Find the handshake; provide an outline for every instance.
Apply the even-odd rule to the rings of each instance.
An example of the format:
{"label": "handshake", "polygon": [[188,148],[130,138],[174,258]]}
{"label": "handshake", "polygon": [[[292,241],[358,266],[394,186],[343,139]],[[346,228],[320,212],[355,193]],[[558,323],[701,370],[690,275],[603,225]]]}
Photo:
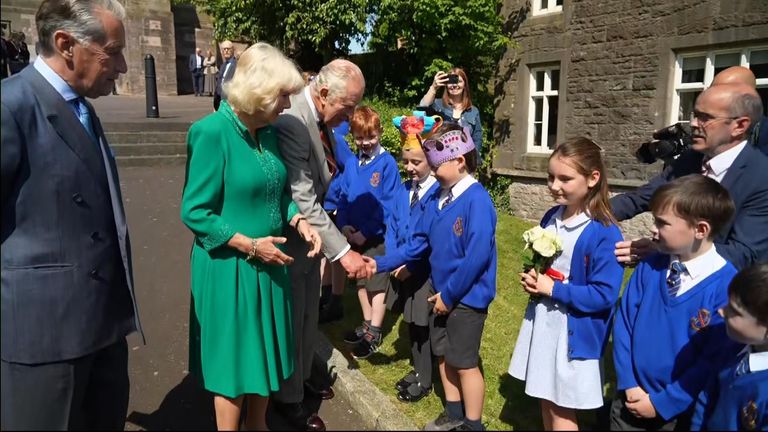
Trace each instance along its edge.
{"label": "handshake", "polygon": [[376,261],[370,257],[364,256],[353,250],[350,250],[340,258],[339,261],[347,273],[347,277],[351,279],[370,279],[377,271]]}

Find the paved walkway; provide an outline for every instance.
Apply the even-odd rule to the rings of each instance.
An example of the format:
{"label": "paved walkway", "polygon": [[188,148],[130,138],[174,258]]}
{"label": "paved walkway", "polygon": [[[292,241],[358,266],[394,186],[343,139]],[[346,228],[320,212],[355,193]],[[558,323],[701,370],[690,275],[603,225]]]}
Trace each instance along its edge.
{"label": "paved walkway", "polygon": [[[127,430],[214,430],[215,424],[211,395],[201,389],[195,380],[187,373],[188,361],[188,330],[190,297],[189,284],[189,254],[192,236],[179,219],[179,206],[184,177],[184,167],[121,168],[120,175],[132,243],[135,279],[141,317],[148,344],[142,346],[137,337],[129,337],[131,390]],[[314,401],[329,430],[360,430],[366,424],[339,391],[337,397],[327,402]],[[288,426],[276,415],[269,415],[270,427],[274,430],[290,430]]]}
{"label": "paved walkway", "polygon": [[159,118],[146,118],[146,100],[144,96],[110,95],[91,100],[101,121],[106,124],[113,123],[183,123],[190,124],[213,111],[213,97],[197,97],[193,95],[173,96],[158,96],[158,102]]}

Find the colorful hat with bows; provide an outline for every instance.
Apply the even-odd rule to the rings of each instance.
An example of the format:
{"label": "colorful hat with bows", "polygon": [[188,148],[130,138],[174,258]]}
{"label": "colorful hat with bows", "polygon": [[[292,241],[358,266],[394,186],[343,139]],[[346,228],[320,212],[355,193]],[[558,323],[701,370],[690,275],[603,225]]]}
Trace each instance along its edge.
{"label": "colorful hat with bows", "polygon": [[437,167],[445,162],[455,159],[467,153],[476,149],[475,145],[467,128],[459,130],[451,130],[442,134],[438,137],[434,139],[428,139],[423,142],[422,147],[426,155],[429,165],[433,167]]}
{"label": "colorful hat with bows", "polygon": [[442,123],[442,117],[438,116],[426,116],[425,112],[421,111],[413,111],[413,115],[409,116],[400,116],[393,118],[393,124],[397,127],[401,134],[401,138],[403,145],[402,150],[421,149],[423,140],[429,138]]}

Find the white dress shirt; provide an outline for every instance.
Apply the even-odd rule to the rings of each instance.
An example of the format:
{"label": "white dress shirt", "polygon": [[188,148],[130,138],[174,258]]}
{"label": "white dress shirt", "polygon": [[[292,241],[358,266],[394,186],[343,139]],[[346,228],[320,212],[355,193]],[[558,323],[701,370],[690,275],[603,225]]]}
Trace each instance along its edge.
{"label": "white dress shirt", "polygon": [[734,147],[722,153],[721,153],[710,159],[707,163],[709,167],[705,175],[715,180],[719,183],[721,183],[728,170],[738,156],[745,147],[747,143],[746,139]]}
{"label": "white dress shirt", "polygon": [[442,191],[441,190],[438,206],[441,210],[447,198],[449,190],[452,195],[453,202],[473,184],[478,182],[471,175],[467,175],[467,176],[460,180],[450,188],[446,189],[444,187]]}
{"label": "white dress shirt", "polygon": [[[431,173],[418,181],[419,187],[419,192],[418,199],[421,200],[428,191],[437,180]],[[412,187],[409,192],[409,203],[412,198],[415,189]]]}
{"label": "white dress shirt", "polygon": [[[705,253],[691,260],[682,263],[686,266],[686,270],[680,274],[681,280],[681,285],[675,296],[680,296],[691,289],[702,280],[719,270],[726,264],[726,260],[718,254],[713,244],[710,249]],[[670,266],[672,262],[679,261],[679,257],[673,255]],[[668,267],[667,276],[669,278],[670,270]]]}

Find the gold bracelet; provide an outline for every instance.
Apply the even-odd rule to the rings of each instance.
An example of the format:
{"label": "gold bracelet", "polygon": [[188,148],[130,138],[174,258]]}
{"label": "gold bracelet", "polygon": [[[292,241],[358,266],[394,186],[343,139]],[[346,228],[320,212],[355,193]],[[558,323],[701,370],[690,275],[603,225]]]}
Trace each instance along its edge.
{"label": "gold bracelet", "polygon": [[251,247],[249,251],[247,256],[246,261],[250,261],[256,257],[257,245],[257,239],[253,238],[252,240],[251,238]]}

